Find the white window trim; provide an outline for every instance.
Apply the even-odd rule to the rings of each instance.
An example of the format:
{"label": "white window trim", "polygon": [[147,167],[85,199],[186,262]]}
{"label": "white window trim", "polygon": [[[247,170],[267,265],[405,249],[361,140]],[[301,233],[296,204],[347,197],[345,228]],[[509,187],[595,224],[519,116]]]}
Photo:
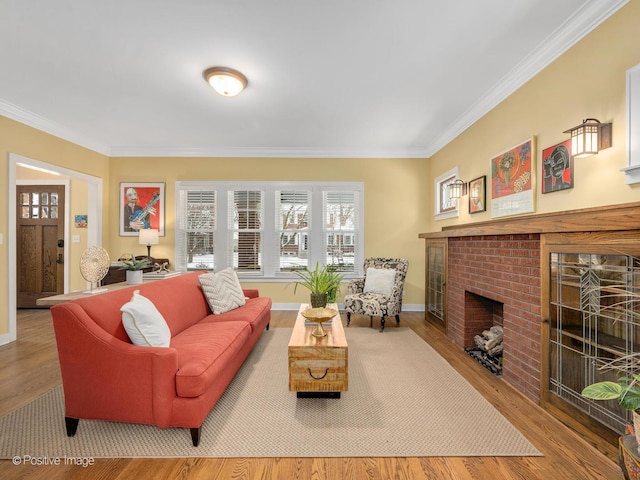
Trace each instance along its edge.
{"label": "white window trim", "polygon": [[441,200],[440,195],[442,183],[454,176],[455,180],[459,178],[459,167],[457,166],[435,178],[434,183],[434,190],[435,212],[434,214],[435,220],[442,220],[459,217],[460,200],[456,200],[456,208],[452,210],[444,212],[440,212]]}
{"label": "white window trim", "polygon": [[[180,192],[188,190],[216,190],[216,228],[221,230],[223,227],[220,221],[227,216],[227,191],[232,190],[261,190],[265,191],[264,204],[264,248],[272,241],[276,233],[274,228],[275,210],[275,192],[283,190],[309,189],[312,193],[312,201],[313,217],[320,227],[322,223],[322,191],[357,191],[361,197],[356,214],[359,222],[355,243],[354,272],[343,272],[343,279],[359,278],[363,277],[364,251],[364,182],[236,182],[178,181],[175,185],[175,211],[178,216],[181,211]],[[267,252],[263,252],[262,261],[263,275],[237,273],[241,280],[256,282],[290,282],[297,277],[291,272],[276,272],[276,267]],[[324,263],[322,257],[326,248],[324,244],[324,229],[314,228],[308,233],[310,266],[315,266],[316,261]],[[216,251],[227,250],[227,245],[219,242],[227,236],[218,231],[216,235]],[[175,243],[177,248],[180,233],[179,222],[176,220]],[[176,252],[176,270],[186,270],[186,265],[180,265],[178,252]],[[217,271],[226,267],[215,262]]]}
{"label": "white window trim", "polygon": [[640,183],[640,127],[640,87],[640,64],[630,69],[626,73],[627,115],[627,167],[622,169],[626,176],[626,184],[631,184]]}

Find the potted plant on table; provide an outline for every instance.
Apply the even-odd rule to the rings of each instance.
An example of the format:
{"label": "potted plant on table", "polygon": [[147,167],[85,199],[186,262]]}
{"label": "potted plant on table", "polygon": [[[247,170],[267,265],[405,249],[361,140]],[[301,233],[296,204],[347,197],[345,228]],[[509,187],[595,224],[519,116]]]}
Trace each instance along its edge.
{"label": "potted plant on table", "polygon": [[151,265],[151,263],[148,257],[144,257],[136,260],[135,256],[131,255],[131,259],[127,260],[121,261],[121,265],[118,269],[126,270],[126,283],[132,285],[141,284],[143,280],[143,270]]}
{"label": "potted plant on table", "polygon": [[317,261],[314,271],[306,267],[301,270],[297,270],[293,272],[301,279],[295,282],[294,293],[299,285],[307,288],[310,292],[310,300],[312,308],[325,307],[327,303],[331,303],[335,302],[339,286],[342,279],[342,276],[336,269],[329,265],[320,266]]}

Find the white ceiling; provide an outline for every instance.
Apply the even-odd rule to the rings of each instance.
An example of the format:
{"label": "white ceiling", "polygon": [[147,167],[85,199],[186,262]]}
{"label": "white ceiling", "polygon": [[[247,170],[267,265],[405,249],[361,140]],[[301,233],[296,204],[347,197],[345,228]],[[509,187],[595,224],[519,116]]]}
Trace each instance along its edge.
{"label": "white ceiling", "polygon": [[[163,156],[428,157],[432,155],[629,0],[115,0],[0,0],[0,114],[111,156]],[[238,69],[248,77],[248,88],[235,98],[218,96],[202,78],[203,70],[218,65]]]}

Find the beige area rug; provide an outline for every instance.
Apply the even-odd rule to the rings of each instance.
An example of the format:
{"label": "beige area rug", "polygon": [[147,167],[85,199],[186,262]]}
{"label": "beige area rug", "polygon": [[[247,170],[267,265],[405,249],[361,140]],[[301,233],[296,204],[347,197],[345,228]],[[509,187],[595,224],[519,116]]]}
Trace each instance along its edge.
{"label": "beige area rug", "polygon": [[70,439],[65,434],[63,393],[60,386],[23,407],[0,419],[0,458],[11,458],[16,455],[63,457],[371,457],[476,456],[540,456],[540,452],[426,343],[408,328],[388,328],[382,334],[373,329],[351,327],[346,330],[349,347],[349,392],[343,392],[341,399],[297,399],[296,394],[288,391],[287,347],[291,329],[276,328],[266,331],[230,386],[205,421],[199,447],[192,447],[189,429],[162,429],[151,426],[98,421],[81,420],[76,435]]}

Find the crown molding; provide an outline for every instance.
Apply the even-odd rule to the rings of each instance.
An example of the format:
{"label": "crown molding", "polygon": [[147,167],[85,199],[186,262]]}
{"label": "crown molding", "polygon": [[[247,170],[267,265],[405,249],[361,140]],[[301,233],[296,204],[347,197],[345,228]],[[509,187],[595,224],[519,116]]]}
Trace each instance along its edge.
{"label": "crown molding", "polygon": [[101,143],[83,136],[74,131],[27,110],[0,99],[0,114],[6,117],[21,123],[75,144],[104,155],[108,155],[109,148],[105,145]]}
{"label": "crown molding", "polygon": [[24,124],[104,155],[112,157],[140,157],[144,156],[165,157],[237,157],[294,158],[428,158],[432,156],[463,132],[595,28],[629,2],[631,0],[591,0],[570,17],[531,53],[527,56],[492,89],[475,103],[429,146],[422,148],[408,148],[386,149],[364,148],[267,147],[239,148],[231,147],[173,147],[167,148],[131,146],[108,146],[80,134],[52,121],[0,99],[0,114]]}
{"label": "crown molding", "polygon": [[426,151],[427,158],[432,156],[499,104],[599,25],[631,0],[618,0],[605,2],[598,0],[592,0],[578,10],[544,40],[537,48],[528,55],[513,69],[490,91],[476,102],[443,133]]}
{"label": "crown molding", "polygon": [[270,158],[426,158],[426,148],[399,148],[391,149],[326,147],[211,147],[207,148],[179,147],[123,147],[109,148],[109,157],[198,157],[253,158],[259,157]]}

